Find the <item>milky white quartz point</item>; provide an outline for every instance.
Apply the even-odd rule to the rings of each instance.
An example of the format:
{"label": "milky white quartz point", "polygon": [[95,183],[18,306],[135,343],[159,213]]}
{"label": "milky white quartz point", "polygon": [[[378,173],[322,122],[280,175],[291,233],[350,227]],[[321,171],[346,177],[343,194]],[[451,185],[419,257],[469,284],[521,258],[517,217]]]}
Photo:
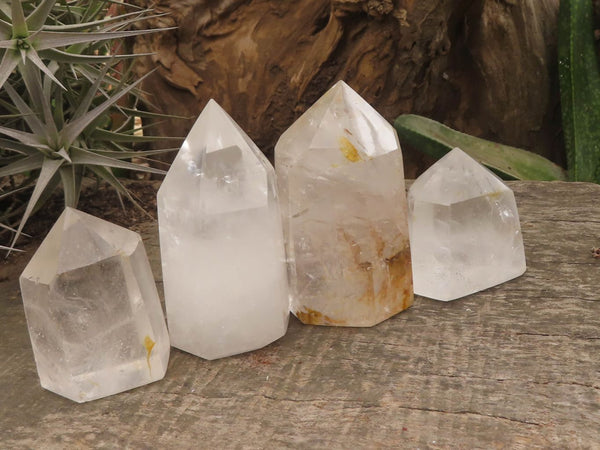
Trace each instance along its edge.
{"label": "milky white quartz point", "polygon": [[345,326],[372,326],[409,307],[413,302],[412,279],[407,218],[407,207],[401,150],[396,133],[392,126],[344,82],[340,81],[329,90],[284,133],[276,144],[275,159],[288,251],[292,311],[302,322],[310,324]]}
{"label": "milky white quartz point", "polygon": [[173,346],[206,359],[216,359],[260,348],[282,337],[286,333],[289,316],[289,300],[282,226],[277,197],[274,169],[258,148],[234,121],[214,100],[210,100],[198,118],[177,155],[158,193],[158,211],[163,274],[168,323]]}
{"label": "milky white quartz point", "polygon": [[432,166],[417,179],[410,188],[408,197],[410,214],[409,219],[415,293],[434,299],[445,301],[453,300],[505,282],[523,274],[527,268],[517,206],[513,192],[498,177],[469,156],[459,148],[455,148]]}
{"label": "milky white quartz point", "polygon": [[77,402],[83,402],[104,397],[162,379],[166,372],[170,348],[169,338],[155,283],[142,241],[138,234],[75,209],[66,208],[36,252],[20,277],[20,283],[26,317],[38,372],[42,387]]}

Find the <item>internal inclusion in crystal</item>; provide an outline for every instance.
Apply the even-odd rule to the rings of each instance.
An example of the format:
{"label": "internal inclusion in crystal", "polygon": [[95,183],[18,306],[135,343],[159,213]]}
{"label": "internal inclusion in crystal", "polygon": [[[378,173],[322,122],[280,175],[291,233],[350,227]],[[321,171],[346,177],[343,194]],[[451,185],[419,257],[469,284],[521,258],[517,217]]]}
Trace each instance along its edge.
{"label": "internal inclusion in crystal", "polygon": [[407,221],[407,212],[401,151],[395,131],[392,126],[344,82],[339,82],[310,108],[282,135],[275,148],[275,158],[288,250],[292,312],[304,323],[347,326],[372,326],[409,307],[413,302],[411,265]]}
{"label": "internal inclusion in crystal", "polygon": [[58,220],[22,274],[20,280],[24,306],[38,372],[42,387],[78,402],[88,401],[124,391],[163,378],[167,367],[170,345],[158,294],[142,241],[138,234],[68,207]]}
{"label": "internal inclusion in crystal", "polygon": [[416,180],[409,190],[410,231],[415,293],[438,300],[447,301],[462,297],[507,281],[523,274],[526,268],[525,257],[517,207],[513,193],[500,179],[461,150],[456,148],[443,157]]}
{"label": "internal inclusion in crystal", "polygon": [[288,325],[289,305],[284,244],[273,168],[253,142],[215,101],[211,99],[198,118],[173,163],[158,193],[158,211],[163,272],[167,313],[172,343],[175,347],[207,359],[219,358],[263,347],[284,335]]}

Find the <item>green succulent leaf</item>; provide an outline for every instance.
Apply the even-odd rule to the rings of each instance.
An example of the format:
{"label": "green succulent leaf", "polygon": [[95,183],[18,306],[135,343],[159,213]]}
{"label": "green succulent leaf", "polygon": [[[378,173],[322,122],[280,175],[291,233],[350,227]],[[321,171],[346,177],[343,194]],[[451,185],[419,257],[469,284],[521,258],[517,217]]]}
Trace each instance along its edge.
{"label": "green succulent leaf", "polygon": [[[93,29],[99,26],[117,21],[123,23],[127,22],[124,19],[132,17],[138,17],[142,20],[149,18],[146,14],[152,11],[148,9],[131,12],[98,20],[86,21],[79,23],[55,25],[44,25],[44,31],[55,31],[59,32],[72,31],[83,31]],[[53,3],[53,0],[49,1]]]}
{"label": "green succulent leaf", "polygon": [[22,38],[26,38],[29,33],[26,22],[22,5],[20,0],[12,0],[11,3],[12,27],[13,31],[12,37],[15,39]]}
{"label": "green succulent leaf", "polygon": [[541,156],[521,149],[499,144],[458,132],[440,123],[421,116],[408,114],[399,116],[394,124],[401,142],[409,145],[435,158],[440,158],[455,147],[459,147],[472,157],[506,179],[529,180],[565,180],[566,176],[562,168]]}
{"label": "green succulent leaf", "polygon": [[70,156],[64,148],[61,148],[59,151],[55,152],[56,154],[63,158],[66,162],[71,163],[72,163],[72,160]]}
{"label": "green succulent leaf", "polygon": [[[13,251],[19,252],[23,252],[23,250],[12,247],[8,247],[1,245],[0,244],[0,249],[5,250],[9,253]],[[0,225],[3,228],[8,228],[1,224]]]}
{"label": "green succulent leaf", "polygon": [[19,63],[19,55],[12,51],[6,50],[4,54],[0,63],[0,86],[2,86],[10,76]]}
{"label": "green succulent leaf", "polygon": [[[102,70],[97,68],[95,65],[77,65],[77,72],[87,79],[90,83],[94,83],[94,82],[101,74]],[[117,73],[114,69],[105,75],[105,79],[104,81],[112,86],[117,86],[121,85],[126,77],[122,73],[118,72]],[[111,97],[106,93],[104,89],[98,91],[107,98]],[[116,61],[112,56],[107,62]]]}
{"label": "green succulent leaf", "polygon": [[139,209],[145,211],[133,197],[130,192],[126,189],[116,176],[113,174],[111,170],[105,167],[99,166],[92,166],[88,168],[98,177],[98,178],[107,182],[110,186],[114,188],[118,195],[122,207],[124,208],[124,206],[121,195],[125,195],[131,203]]}
{"label": "green succulent leaf", "polygon": [[179,150],[179,148],[164,148],[166,149],[146,150],[143,151],[139,150],[134,150],[130,151],[124,150],[95,150],[94,153],[99,155],[117,159],[143,158],[147,158],[151,156],[156,155],[163,154]]}
{"label": "green succulent leaf", "polygon": [[93,83],[89,88],[81,100],[79,105],[76,110],[74,114],[75,117],[80,117],[84,115],[90,108],[94,99],[99,91],[101,90],[101,86],[106,77],[106,75],[110,67],[109,63],[104,65],[104,66]]}
{"label": "green succulent leaf", "polygon": [[23,117],[23,115],[19,113],[16,113],[12,114],[4,114],[0,115],[0,121],[5,120],[7,120],[21,118]]}
{"label": "green succulent leaf", "polygon": [[136,135],[132,133],[123,133],[113,132],[108,130],[102,129],[96,129],[93,133],[94,136],[100,139],[114,142],[127,143],[134,143],[155,142],[169,140],[179,139],[183,140],[183,138],[163,136],[140,135]]}
{"label": "green succulent leaf", "polygon": [[43,154],[37,153],[32,155],[25,158],[20,159],[17,161],[3,167],[0,167],[0,178],[30,171],[36,170],[42,167],[45,158]]}
{"label": "green succulent leaf", "polygon": [[56,78],[52,72],[44,63],[39,56],[34,48],[30,48],[27,52],[27,58],[31,61],[43,72],[59,86],[63,89],[66,90],[65,86]]}
{"label": "green succulent leaf", "polygon": [[5,39],[10,39],[12,36],[12,27],[10,23],[5,22],[5,21],[0,19],[0,35]]}
{"label": "green succulent leaf", "polygon": [[[75,64],[89,64],[106,63],[115,60],[124,60],[139,56],[143,56],[142,54],[110,55],[102,56],[104,55],[98,55],[76,54],[67,52],[57,49],[51,48],[53,49],[42,50],[38,52],[41,57],[54,60],[54,61]],[[144,54],[147,56],[150,54]]]}
{"label": "green succulent leaf", "polygon": [[9,49],[16,50],[17,44],[16,40],[14,39],[10,39],[6,40],[1,40],[0,43],[0,48],[5,49]]}
{"label": "green succulent leaf", "polygon": [[[0,20],[5,21],[3,22],[9,23],[11,22],[10,11],[10,2],[9,2],[5,0],[1,2],[0,3]],[[12,31],[12,26],[11,29]]]}
{"label": "green succulent leaf", "polygon": [[119,168],[158,174],[164,175],[166,171],[150,167],[140,165],[101,155],[101,154],[77,148],[72,148],[71,157],[73,164],[80,164],[92,166],[101,166],[113,168]]}
{"label": "green succulent leaf", "polygon": [[[147,96],[140,88],[143,78],[137,81],[130,62],[140,55],[114,54],[119,39],[162,31],[158,29],[130,29],[134,24],[153,17],[151,10],[111,0],[14,0],[0,2],[0,89],[4,88],[0,94],[0,177],[25,175],[12,178],[16,188],[1,194],[9,196],[26,189],[31,189],[29,200],[2,216],[2,221],[14,220],[21,214],[18,224],[9,228],[15,233],[11,247],[18,241],[27,222],[61,184],[66,206],[76,206],[80,196],[82,177],[87,174],[109,183],[121,198],[126,196],[135,205],[143,210],[115,175],[113,168],[164,174],[162,170],[131,162],[131,158],[144,158],[174,150],[170,148],[135,152],[135,144],[164,141],[166,137],[141,135],[146,127],[137,127],[134,117],[157,119],[168,116],[138,110],[138,104]],[[106,14],[113,3],[128,8],[128,12],[111,17]]]}
{"label": "green succulent leaf", "polygon": [[61,167],[59,171],[64,192],[65,206],[76,208],[79,199],[81,188],[81,171],[75,165],[67,165]]}
{"label": "green succulent leaf", "polygon": [[97,33],[87,32],[56,32],[42,31],[37,34],[34,42],[35,48],[41,51],[52,48],[69,46],[75,44],[87,43],[110,40],[135,36],[144,34],[148,34],[150,30],[132,30],[130,31],[121,31]]}
{"label": "green succulent leaf", "polygon": [[[0,199],[1,199],[14,195],[15,193],[23,191],[33,186],[24,186],[9,191],[4,193],[0,194]],[[2,224],[0,224],[0,227],[11,230],[11,231],[16,232],[16,229],[13,228]]]}
{"label": "green succulent leaf", "polygon": [[0,133],[18,140],[19,141],[24,144],[38,148],[47,148],[45,140],[41,137],[35,134],[21,131],[5,127],[0,126]]}
{"label": "green succulent leaf", "polygon": [[64,160],[56,160],[45,158],[42,163],[41,169],[36,184],[20,222],[10,247],[14,247],[23,229],[35,207],[36,207],[40,198],[48,186],[50,182],[62,164]]}
{"label": "green succulent leaf", "polygon": [[56,2],[55,0],[42,0],[42,1],[28,17],[27,16],[26,23],[28,29],[33,30],[40,30],[44,25],[54,6]]}
{"label": "green succulent leaf", "polygon": [[130,108],[122,107],[122,110],[131,115],[141,117],[139,118],[160,119],[175,119],[188,120],[193,119],[193,117],[185,116],[171,115],[169,114],[155,113],[147,111]]}
{"label": "green succulent leaf", "polygon": [[29,156],[40,153],[36,148],[25,145],[15,141],[2,138],[0,138],[0,150],[5,150],[14,152],[19,153],[23,155]]}
{"label": "green succulent leaf", "polygon": [[34,133],[48,137],[46,134],[46,129],[44,125],[33,111],[8,82],[5,82],[4,87],[10,98],[19,111],[23,118]]}
{"label": "green succulent leaf", "polygon": [[57,136],[58,132],[53,117],[51,105],[50,92],[45,96],[40,71],[32,67],[21,65],[19,69],[35,110],[43,115],[45,124],[48,128],[48,134],[53,137],[52,142],[57,142]]}
{"label": "green succulent leaf", "polygon": [[67,124],[64,128],[63,138],[66,145],[70,146],[78,135],[81,133],[105,111],[117,102],[121,98],[131,91],[146,78],[149,74],[148,74],[130,85],[105,101],[100,105],[78,118]]}

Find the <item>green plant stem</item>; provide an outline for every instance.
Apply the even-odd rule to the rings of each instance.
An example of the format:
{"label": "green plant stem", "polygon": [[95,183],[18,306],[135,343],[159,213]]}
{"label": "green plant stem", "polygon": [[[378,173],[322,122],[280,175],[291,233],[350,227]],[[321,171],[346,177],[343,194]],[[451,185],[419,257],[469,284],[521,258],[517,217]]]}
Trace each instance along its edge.
{"label": "green plant stem", "polygon": [[559,62],[558,66],[561,98],[562,121],[569,173],[569,178],[574,181],[586,181],[600,183],[600,73],[596,45],[594,40],[593,7],[591,0],[561,0],[559,13],[558,44]]}

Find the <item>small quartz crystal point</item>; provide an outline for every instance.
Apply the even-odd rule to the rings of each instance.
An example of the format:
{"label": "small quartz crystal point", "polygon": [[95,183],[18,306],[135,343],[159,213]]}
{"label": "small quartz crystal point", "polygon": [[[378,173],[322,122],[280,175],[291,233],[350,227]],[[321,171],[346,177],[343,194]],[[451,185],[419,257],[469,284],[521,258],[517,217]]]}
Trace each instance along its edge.
{"label": "small quartz crystal point", "polygon": [[433,299],[445,301],[453,300],[499,284],[522,275],[526,269],[525,255],[517,208],[513,192],[498,177],[469,156],[459,148],[455,148],[427,170],[411,186],[408,197],[410,214],[409,219],[415,293]]}
{"label": "small quartz crystal point", "polygon": [[36,252],[20,277],[20,283],[26,317],[38,372],[42,387],[77,402],[83,402],[104,397],[162,379],[166,372],[170,348],[169,338],[155,283],[141,237],[134,232],[71,208],[66,208]]}
{"label": "small quartz crystal point", "polygon": [[206,359],[216,359],[260,348],[282,337],[286,333],[289,316],[289,300],[283,236],[273,167],[251,140],[233,120],[214,100],[210,100],[198,118],[177,155],[158,193],[158,214],[167,317],[173,346]]}
{"label": "small quartz crystal point", "polygon": [[327,92],[284,133],[276,144],[275,159],[288,253],[292,312],[303,322],[309,324],[344,326],[372,326],[409,307],[413,301],[412,278],[407,219],[407,211],[402,156],[396,132],[390,124],[344,82],[340,81]]}

